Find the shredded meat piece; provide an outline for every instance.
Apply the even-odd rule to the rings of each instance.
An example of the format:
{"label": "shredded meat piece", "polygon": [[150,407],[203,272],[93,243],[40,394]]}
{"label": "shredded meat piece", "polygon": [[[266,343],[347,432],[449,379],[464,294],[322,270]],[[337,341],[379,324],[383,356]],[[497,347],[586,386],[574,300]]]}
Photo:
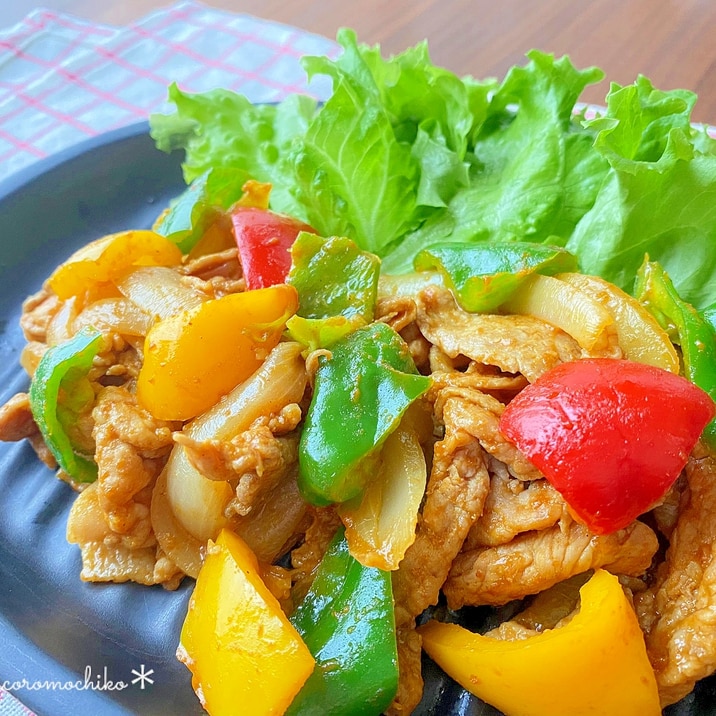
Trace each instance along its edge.
{"label": "shredded meat piece", "polygon": [[269,440],[258,428],[253,434],[249,451],[242,457],[237,458],[233,464],[238,468],[236,472],[241,475],[236,491],[235,497],[230,504],[231,509],[238,515],[246,515],[250,513],[262,492],[270,491],[284,473],[297,464],[299,435],[295,434],[281,438],[274,437],[267,429],[263,429],[271,435]]}
{"label": "shredded meat piece", "polygon": [[466,540],[464,548],[470,550],[480,547],[495,546],[508,543],[519,534],[550,528],[567,517],[567,506],[561,495],[545,480],[526,482],[513,478],[494,461],[491,465],[491,485],[482,515],[472,528]]}
{"label": "shredded meat piece", "polygon": [[417,324],[425,337],[452,358],[462,354],[479,363],[493,365],[508,373],[521,373],[530,383],[542,374],[559,363],[579,359],[583,353],[575,340],[559,329],[531,316],[469,313],[460,308],[449,291],[435,287],[425,288],[419,295]]}
{"label": "shredded meat piece", "polygon": [[527,385],[527,381],[523,376],[506,374],[496,371],[493,367],[480,364],[471,361],[465,371],[452,370],[452,366],[447,370],[434,367],[431,373],[433,384],[433,390],[441,390],[449,387],[458,388],[468,388],[485,392],[498,398],[503,394],[514,395]]}
{"label": "shredded meat piece", "polygon": [[659,505],[653,508],[650,512],[650,516],[653,518],[657,528],[662,535],[669,540],[678,520],[682,496],[687,487],[685,476],[682,474],[666,494]]}
{"label": "shredded meat piece", "polygon": [[15,442],[27,439],[42,462],[52,469],[57,467],[56,460],[47,447],[35,422],[30,408],[29,397],[28,393],[20,392],[11,397],[4,405],[0,406],[0,440],[7,442]]}
{"label": "shredded meat piece", "polygon": [[295,430],[301,418],[301,408],[296,404],[288,404],[277,415],[261,417],[247,429],[229,440],[195,441],[184,433],[174,433],[174,441],[185,448],[189,461],[206,478],[235,483],[235,495],[226,506],[225,513],[233,528],[251,547],[261,561],[270,563],[294,546],[305,528],[304,519],[308,508],[299,491],[297,481],[299,435]]}
{"label": "shredded meat piece", "polygon": [[137,343],[116,333],[106,335],[105,346],[94,359],[92,368],[88,376],[89,380],[94,380],[103,385],[111,384],[116,385],[124,385],[131,391],[140,372],[143,357],[142,352],[143,348],[141,343]]}
{"label": "shredded meat piece", "polygon": [[180,270],[184,275],[197,277],[205,281],[218,277],[234,281],[241,279],[243,276],[238,254],[238,250],[235,246],[224,250],[200,256],[186,262]]}
{"label": "shredded meat piece", "polygon": [[297,482],[297,464],[293,464],[286,469],[270,490],[262,491],[260,500],[256,500],[250,512],[243,516],[232,511],[230,502],[226,512],[232,529],[246,541],[260,560],[266,563],[271,563],[286,553],[297,544],[309,525],[308,506],[301,496]]}
{"label": "shredded meat piece", "polygon": [[278,565],[259,563],[259,566],[262,580],[273,595],[279,602],[285,614],[290,615],[294,607],[291,595],[291,589],[292,583],[290,570],[284,567]]}
{"label": "shredded meat piece", "polygon": [[450,394],[437,402],[436,408],[445,428],[445,437],[435,444],[433,462],[422,512],[418,521],[415,539],[393,577],[400,674],[398,693],[387,714],[410,713],[420,700],[422,692],[421,659],[421,641],[414,629],[416,617],[427,607],[437,602],[440,590],[446,578],[452,561],[458,553],[470,529],[482,512],[489,485],[485,454],[476,435],[480,430],[480,418],[472,403],[463,396]]}
{"label": "shredded meat piece", "polygon": [[513,620],[509,620],[499,624],[497,627],[486,632],[484,636],[504,641],[514,641],[525,640],[540,633],[536,630],[525,626]]}
{"label": "shredded meat piece", "polygon": [[165,463],[173,444],[172,433],[178,424],[154,419],[149,413],[138,406],[135,396],[122,387],[108,386],[100,390],[92,414],[94,425],[93,436],[96,443],[95,460],[98,466],[98,502],[106,513],[109,526],[115,533],[126,534],[135,530],[138,523],[146,524],[145,531],[151,531],[151,526],[148,506],[134,499],[139,492],[153,484]]}
{"label": "shredded meat piece", "polygon": [[282,409],[278,418],[262,417],[244,431],[228,440],[215,439],[203,441],[194,440],[184,433],[176,433],[173,440],[186,449],[188,458],[197,471],[209,479],[224,481],[238,481],[235,499],[232,503],[232,510],[240,515],[247,515],[260,492],[270,490],[287,468],[297,463],[297,447],[299,435],[295,434],[284,437],[276,437],[294,430],[301,420],[301,410],[297,404],[290,404]]}
{"label": "shredded meat piece", "polygon": [[406,343],[409,351],[418,371],[426,374],[430,372],[430,353],[431,345],[419,330],[416,324],[412,323],[405,328],[401,330],[400,335]]}
{"label": "shredded meat piece", "polygon": [[[121,535],[111,529],[106,514],[99,501],[99,482],[94,482],[82,491],[73,504],[68,517],[67,532],[68,542],[78,544],[82,554],[82,565],[81,577],[84,581],[101,582],[118,582],[133,581],[146,585],[161,584],[167,589],[176,589],[184,575],[181,571],[163,552],[156,542],[151,530],[147,531],[145,522],[137,522],[133,533]],[[151,497],[151,488],[146,488],[136,495],[136,502],[148,510]]]}
{"label": "shredded meat piece", "polygon": [[48,348],[47,343],[36,341],[29,341],[23,348],[21,353],[19,362],[22,367],[31,378],[33,376],[44,354]]}
{"label": "shredded meat piece", "polygon": [[412,358],[419,371],[426,373],[430,371],[429,364],[431,345],[423,335],[415,323],[417,315],[417,309],[414,299],[407,297],[380,297],[376,306],[376,321],[381,321],[392,327],[395,331],[399,333],[408,346]]}
{"label": "shredded meat piece", "polygon": [[48,288],[44,286],[39,291],[25,299],[22,306],[22,314],[20,320],[20,325],[27,342],[47,343],[47,331],[50,323],[62,306],[62,301]]}
{"label": "shredded meat piece", "polygon": [[341,522],[334,508],[330,506],[324,508],[308,507],[308,514],[310,522],[305,532],[303,542],[291,552],[292,577],[293,583],[292,595],[295,603],[299,603],[309,591],[317,569],[327,549]]}
{"label": "shredded meat piece", "polygon": [[658,546],[656,535],[649,527],[638,521],[617,532],[602,536],[592,534],[583,525],[567,520],[550,529],[520,535],[507,544],[465,551],[455,559],[443,589],[450,608],[457,609],[465,605],[498,605],[542,591],[563,580],[589,569],[603,567],[614,573],[634,576],[641,575],[650,565]]}
{"label": "shredded meat piece", "polygon": [[716,671],[716,526],[716,456],[706,453],[703,447],[698,446],[685,468],[687,487],[683,494],[677,523],[672,533],[665,561],[658,566],[655,582],[649,589],[635,596],[635,604],[646,638],[647,650],[656,674],[662,706],[674,703],[690,692],[698,680]]}
{"label": "shredded meat piece", "polygon": [[417,314],[417,309],[415,301],[411,298],[407,297],[382,297],[378,299],[376,306],[376,316],[375,320],[384,322],[392,327],[396,332],[400,332],[410,324],[416,320]]}
{"label": "shredded meat piece", "polygon": [[38,432],[30,407],[28,393],[20,392],[11,397],[0,409],[0,440],[8,442],[16,442],[29,437]]}
{"label": "shredded meat piece", "polygon": [[499,429],[499,419],[505,407],[499,400],[483,392],[460,387],[452,387],[441,390],[439,381],[430,391],[430,397],[435,396],[436,411],[440,410],[442,401],[457,398],[457,404],[464,413],[463,420],[468,420],[473,433],[485,451],[505,464],[512,475],[521,480],[537,480],[543,477],[534,465],[511,443],[507,441]]}

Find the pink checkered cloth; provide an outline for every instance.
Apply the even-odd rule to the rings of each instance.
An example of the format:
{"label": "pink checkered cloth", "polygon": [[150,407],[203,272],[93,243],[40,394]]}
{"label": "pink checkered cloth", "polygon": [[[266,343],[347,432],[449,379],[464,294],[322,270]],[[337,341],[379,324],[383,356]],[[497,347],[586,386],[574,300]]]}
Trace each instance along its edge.
{"label": "pink checkered cloth", "polygon": [[[276,101],[295,91],[307,92],[321,98],[327,95],[329,86],[316,84],[307,87],[299,59],[304,54],[336,55],[338,48],[334,41],[298,29],[248,16],[219,11],[191,0],[187,0],[151,14],[127,27],[102,26],[63,14],[37,9],[15,26],[0,32],[0,181],[16,171],[91,136],[143,120],[152,112],[169,110],[166,99],[168,85],[175,80],[185,91],[200,92],[219,86],[239,91],[255,102]],[[0,686],[0,716],[33,716],[32,712]]]}
{"label": "pink checkered cloth", "polygon": [[167,86],[174,80],[186,91],[197,92],[220,86],[239,91],[255,102],[278,101],[290,92],[307,91],[320,98],[327,94],[328,85],[313,84],[308,88],[298,58],[305,54],[336,54],[338,45],[331,40],[291,27],[245,15],[231,14],[188,0],[163,9],[125,27],[98,25],[63,14],[37,9],[16,26],[0,32],[0,180],[31,163],[96,134],[146,119],[150,112],[166,110]]}

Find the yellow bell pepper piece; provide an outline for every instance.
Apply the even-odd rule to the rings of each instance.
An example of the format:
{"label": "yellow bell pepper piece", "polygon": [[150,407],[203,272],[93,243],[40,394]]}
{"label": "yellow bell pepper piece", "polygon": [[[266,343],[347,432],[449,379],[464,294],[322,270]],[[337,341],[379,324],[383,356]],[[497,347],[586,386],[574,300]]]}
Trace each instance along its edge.
{"label": "yellow bell pepper piece", "polygon": [[227,295],[201,304],[157,322],[146,336],[144,347],[144,361],[137,380],[137,396],[140,404],[157,418],[168,420],[187,420],[204,412],[259,368],[270,351],[279,341],[286,322],[297,311],[298,299],[296,290],[291,286],[280,284],[268,288]]}
{"label": "yellow bell pepper piece", "polygon": [[61,265],[55,271],[48,280],[49,287],[62,299],[66,300],[73,296],[81,296],[89,293],[93,298],[120,295],[115,285],[126,273],[139,266],[167,266],[180,265],[183,256],[177,246],[162,236],[152,231],[142,230],[133,230],[110,235],[87,244],[72,255]]}
{"label": "yellow bell pepper piece", "polygon": [[655,676],[647,656],[644,639],[634,612],[616,577],[599,569],[580,590],[581,609],[565,626],[523,640],[504,641],[475,634],[457,625],[431,621],[419,630],[423,638],[423,647],[432,659],[467,690],[510,716],[656,716],[661,713]]}
{"label": "yellow bell pepper piece", "polygon": [[256,557],[243,540],[224,528],[215,542],[209,543],[205,560],[199,574],[182,630],[177,656],[192,671],[192,684],[204,707],[211,716],[232,716],[240,712],[257,716],[284,713],[314,669],[315,661],[299,634],[284,614],[277,600],[262,581]]}

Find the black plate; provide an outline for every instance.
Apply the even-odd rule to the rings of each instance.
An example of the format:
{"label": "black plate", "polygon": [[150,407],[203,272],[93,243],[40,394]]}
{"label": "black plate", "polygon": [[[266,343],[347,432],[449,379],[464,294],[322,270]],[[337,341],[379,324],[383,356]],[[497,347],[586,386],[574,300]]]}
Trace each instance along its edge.
{"label": "black plate", "polygon": [[[175,593],[131,584],[105,585],[81,583],[79,550],[65,541],[66,516],[75,494],[41,465],[27,443],[0,445],[0,683],[27,681],[40,688],[10,689],[29,707],[44,715],[91,714],[98,716],[158,715],[192,716],[204,713],[191,689],[188,671],[173,656],[192,584],[190,579]],[[85,243],[104,234],[125,229],[149,227],[160,210],[183,188],[180,167],[181,156],[157,152],[144,123],[100,136],[19,173],[0,185],[0,404],[29,384],[17,361],[24,341],[18,326],[21,303],[67,255]],[[426,693],[416,713],[461,716],[494,716],[498,712],[466,693],[426,658],[424,666]],[[713,679],[702,682],[689,699],[668,710],[670,716],[716,716],[716,683]],[[154,683],[132,682],[143,669]],[[126,688],[110,690],[109,681],[127,683]]]}

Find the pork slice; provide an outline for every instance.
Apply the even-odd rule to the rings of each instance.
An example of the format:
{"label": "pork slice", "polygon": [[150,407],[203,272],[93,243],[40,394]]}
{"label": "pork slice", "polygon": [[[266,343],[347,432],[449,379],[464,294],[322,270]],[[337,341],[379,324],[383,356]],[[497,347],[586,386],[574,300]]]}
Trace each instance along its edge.
{"label": "pork slice", "polygon": [[45,443],[32,415],[28,393],[20,392],[11,397],[4,405],[0,406],[0,441],[15,442],[27,439],[42,462],[52,469],[57,467],[56,460]]}
{"label": "pork slice", "polygon": [[431,397],[435,396],[435,411],[439,414],[446,400],[455,398],[452,410],[461,414],[459,420],[469,424],[471,433],[480,443],[485,452],[505,464],[512,475],[522,480],[540,480],[543,476],[539,471],[514,444],[508,441],[499,429],[499,422],[505,405],[491,395],[464,387],[447,387],[430,393]]}
{"label": "pork slice", "polygon": [[95,582],[121,582],[132,581],[146,585],[160,584],[169,590],[176,589],[184,574],[163,552],[156,542],[149,521],[149,505],[151,498],[151,488],[144,489],[135,497],[133,508],[144,518],[135,520],[130,531],[124,534],[117,533],[110,526],[108,517],[99,501],[99,482],[94,482],[85,488],[74,502],[68,516],[67,531],[68,542],[76,544],[80,547],[82,562],[81,580]]}
{"label": "pork slice", "polygon": [[431,287],[422,291],[418,297],[417,323],[423,335],[452,359],[461,354],[479,363],[496,366],[506,373],[522,374],[529,382],[534,382],[542,374],[559,363],[579,359],[583,353],[576,341],[562,330],[531,316],[470,313],[460,309],[449,290]]}
{"label": "pork slice", "polygon": [[420,673],[420,637],[415,631],[415,618],[429,606],[436,603],[452,561],[459,552],[470,529],[481,513],[489,487],[489,476],[486,465],[487,458],[475,434],[479,429],[479,394],[466,394],[450,396],[441,401],[441,417],[445,427],[445,437],[435,444],[433,462],[423,507],[416,529],[416,538],[393,577],[400,674],[398,693],[387,714],[409,714],[421,699],[423,682]]}
{"label": "pork slice", "polygon": [[700,446],[685,468],[687,486],[683,493],[677,521],[672,533],[665,560],[658,568],[654,584],[646,591],[635,596],[635,604],[646,638],[647,650],[656,674],[662,706],[674,703],[690,692],[698,680],[716,671],[716,456],[707,453]]}
{"label": "pork slice", "polygon": [[608,535],[593,535],[586,527],[568,519],[549,529],[520,535],[507,544],[465,551],[455,559],[443,589],[451,609],[457,609],[466,605],[501,605],[515,599],[538,593],[572,576],[590,569],[603,567],[614,573],[635,576],[641,575],[647,570],[658,547],[656,535],[646,524],[636,521],[626,528]]}
{"label": "pork slice", "polygon": [[527,482],[513,478],[504,469],[498,472],[492,470],[491,486],[482,516],[473,526],[465,542],[465,548],[470,550],[482,547],[491,547],[507,543],[522,533],[545,530],[553,526],[568,516],[566,503],[560,494],[544,479]]}
{"label": "pork slice", "polygon": [[37,292],[27,297],[23,303],[20,324],[23,334],[28,342],[34,342],[47,343],[47,334],[50,323],[62,306],[62,302],[53,291],[45,286]]}
{"label": "pork slice", "polygon": [[98,393],[92,416],[94,423],[93,436],[96,444],[95,459],[98,466],[98,502],[107,515],[109,525],[114,532],[125,534],[132,532],[138,520],[150,524],[148,513],[134,497],[153,483],[166,462],[173,443],[172,434],[179,424],[155,419],[137,404],[136,396],[122,387],[107,386]]}

